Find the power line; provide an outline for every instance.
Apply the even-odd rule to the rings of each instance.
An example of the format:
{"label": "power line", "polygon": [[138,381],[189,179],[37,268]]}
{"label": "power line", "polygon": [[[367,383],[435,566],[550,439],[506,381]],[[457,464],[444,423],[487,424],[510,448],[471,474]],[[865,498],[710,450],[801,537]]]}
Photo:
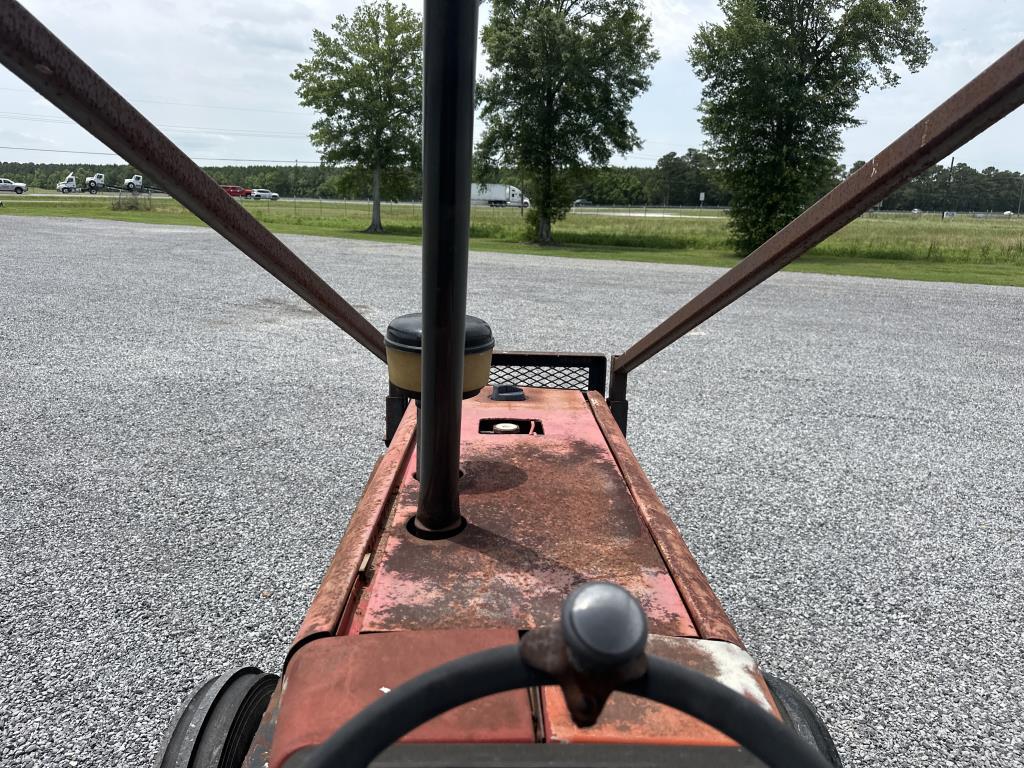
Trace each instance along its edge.
{"label": "power line", "polygon": [[[222,105],[208,105],[180,102],[166,101],[146,99],[128,99],[133,102],[187,107],[233,111],[280,114],[297,115],[308,115],[306,113],[295,110],[278,110],[259,108],[226,106]],[[37,95],[35,91],[31,89],[22,88],[0,87],[0,90]]]}
{"label": "power line", "polygon": [[[247,129],[240,129],[169,125],[157,125],[161,130],[217,133],[254,138],[308,138],[308,134],[282,131],[255,131]],[[222,109],[226,110],[310,116],[306,113],[291,111],[195,104],[180,102],[134,99],[139,102],[210,109]],[[28,113],[0,112],[0,116],[7,119],[54,124],[77,124],[70,120],[56,115],[52,116],[36,115]],[[626,159],[656,161],[662,157],[641,153],[627,153]],[[0,87],[0,90],[36,94],[31,89]],[[645,140],[644,144],[659,144],[665,146],[676,146],[676,143],[656,140]],[[294,161],[279,161],[289,163]]]}
{"label": "power line", "polygon": [[[161,130],[172,131],[183,131],[217,133],[250,137],[277,138],[308,138],[308,134],[279,131],[256,131],[248,129],[170,125],[157,125]],[[57,116],[48,116],[25,113],[16,113],[0,112],[0,117],[13,120],[51,124],[78,124],[72,120]]]}
{"label": "power line", "polygon": [[56,153],[69,154],[107,155],[120,157],[116,153],[99,151],[86,151],[64,150],[41,148],[26,147],[0,146],[0,149],[4,149],[22,151],[30,151]]}
{"label": "power line", "polygon": [[[292,165],[320,165],[321,161],[312,161],[291,159],[283,160],[233,158],[219,157],[191,157],[192,161],[202,161],[207,162],[220,161],[248,163],[283,164]],[[100,151],[92,151],[64,150],[45,148],[5,146],[0,145],[0,149],[5,150],[25,151],[51,153],[89,155],[99,155],[120,157],[117,153]]]}

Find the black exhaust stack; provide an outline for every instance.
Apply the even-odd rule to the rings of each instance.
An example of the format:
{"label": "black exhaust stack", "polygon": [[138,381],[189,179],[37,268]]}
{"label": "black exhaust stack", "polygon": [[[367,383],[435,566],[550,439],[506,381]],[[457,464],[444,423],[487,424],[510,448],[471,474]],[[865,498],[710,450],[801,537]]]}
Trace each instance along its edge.
{"label": "black exhaust stack", "polygon": [[424,0],[423,193],[422,298],[423,327],[421,401],[418,432],[419,496],[415,526],[431,532],[455,531],[461,526],[458,486],[466,312],[475,68],[477,42],[478,0]]}

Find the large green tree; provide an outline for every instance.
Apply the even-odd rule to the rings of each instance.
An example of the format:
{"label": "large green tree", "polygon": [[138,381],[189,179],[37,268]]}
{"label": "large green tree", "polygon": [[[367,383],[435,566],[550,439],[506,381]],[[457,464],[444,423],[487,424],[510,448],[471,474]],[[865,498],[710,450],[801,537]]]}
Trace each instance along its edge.
{"label": "large green tree", "polygon": [[291,76],[300,84],[297,91],[302,105],[314,108],[322,115],[313,123],[311,140],[320,151],[324,164],[353,164],[372,176],[372,220],[367,232],[383,232],[380,211],[382,175],[396,168],[404,169],[419,162],[422,85],[422,21],[420,15],[403,5],[397,5],[388,0],[376,0],[357,7],[350,19],[338,14],[331,28],[333,34],[315,30],[311,57],[298,65]]}
{"label": "large green tree", "polygon": [[615,153],[625,153],[642,145],[629,114],[633,100],[651,85],[647,72],[659,58],[651,39],[651,23],[640,0],[493,0],[490,19],[481,35],[490,73],[478,82],[477,94],[484,131],[477,150],[481,168],[495,164],[522,169],[531,199],[530,217],[538,242],[552,242],[551,224],[565,215],[572,199],[571,172],[587,163],[605,166]]}
{"label": "large green tree", "polygon": [[750,251],[777,231],[814,199],[836,170],[843,129],[857,124],[854,112],[861,94],[874,87],[893,86],[900,80],[893,66],[898,59],[912,72],[925,65],[933,48],[924,30],[922,0],[720,0],[725,21],[700,27],[690,49],[691,63],[704,84],[700,106],[701,122],[708,137],[708,146],[731,197],[731,226],[738,249]]}

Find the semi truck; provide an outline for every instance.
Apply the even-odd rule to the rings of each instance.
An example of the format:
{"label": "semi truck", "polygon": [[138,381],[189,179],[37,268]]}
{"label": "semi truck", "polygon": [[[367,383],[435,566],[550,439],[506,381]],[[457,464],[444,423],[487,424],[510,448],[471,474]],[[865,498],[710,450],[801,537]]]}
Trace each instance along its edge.
{"label": "semi truck", "polygon": [[81,191],[79,187],[78,188],[75,175],[72,173],[67,175],[64,181],[59,182],[56,186],[56,190],[64,194]]}
{"label": "semi truck", "polygon": [[529,207],[530,203],[519,188],[509,185],[490,183],[476,183],[471,185],[471,203],[475,205],[488,205],[492,207]]}
{"label": "semi truck", "polygon": [[91,194],[95,194],[106,188],[105,177],[104,173],[97,173],[92,176],[86,178],[82,187],[78,186],[76,177],[74,173],[69,173],[63,182],[59,182],[55,188],[63,194],[81,192],[87,192]]}
{"label": "semi truck", "polygon": [[85,179],[83,186],[79,187],[74,173],[69,173],[65,180],[56,184],[56,189],[63,193],[89,192],[91,194],[95,194],[105,187],[105,177],[103,173],[98,173]]}

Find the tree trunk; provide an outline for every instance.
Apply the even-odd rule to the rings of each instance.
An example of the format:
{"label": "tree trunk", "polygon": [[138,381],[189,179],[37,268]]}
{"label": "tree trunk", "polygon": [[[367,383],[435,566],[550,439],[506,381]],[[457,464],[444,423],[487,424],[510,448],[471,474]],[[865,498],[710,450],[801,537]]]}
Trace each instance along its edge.
{"label": "tree trunk", "polygon": [[538,204],[537,227],[536,235],[538,244],[545,245],[553,244],[551,225],[550,207],[553,194],[552,166],[548,161],[543,170]]}
{"label": "tree trunk", "polygon": [[381,169],[379,165],[374,168],[373,176],[372,191],[373,202],[372,203],[372,220],[370,226],[364,231],[368,233],[383,233],[384,229],[381,222]]}
{"label": "tree trunk", "polygon": [[553,243],[550,218],[543,214],[538,215],[537,234],[537,239],[539,244],[545,245]]}

